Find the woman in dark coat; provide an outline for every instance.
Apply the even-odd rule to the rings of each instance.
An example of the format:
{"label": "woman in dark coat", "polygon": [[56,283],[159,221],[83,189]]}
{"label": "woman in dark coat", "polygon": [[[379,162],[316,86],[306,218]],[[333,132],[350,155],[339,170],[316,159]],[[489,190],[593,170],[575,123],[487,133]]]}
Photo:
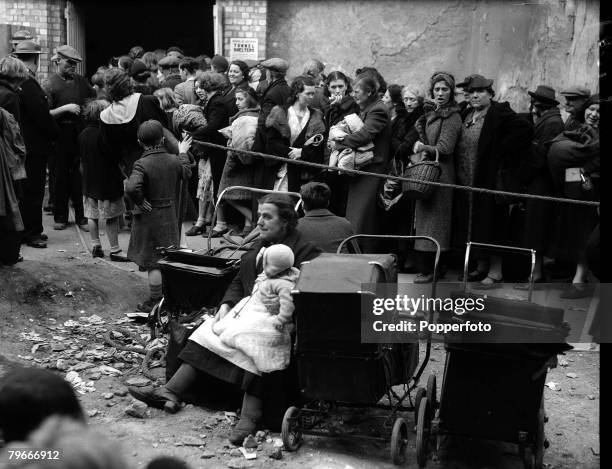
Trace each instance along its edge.
{"label": "woman in dark coat", "polygon": [[100,114],[103,137],[109,146],[111,151],[116,153],[122,162],[122,170],[126,178],[130,175],[134,162],[139,159],[143,151],[136,138],[137,130],[141,123],[151,119],[156,120],[166,127],[167,123],[166,117],[159,105],[157,98],[133,92],[130,79],[127,73],[115,68],[105,72],[106,89],[113,103]]}
{"label": "woman in dark coat", "polygon": [[[224,75],[216,72],[208,71],[202,74],[198,80],[199,87],[203,89],[207,95],[207,101],[204,110],[204,115],[208,125],[198,128],[192,135],[194,139],[219,145],[226,145],[226,138],[218,131],[229,124],[229,119],[230,115],[222,94],[222,91],[226,83]],[[213,190],[215,201],[218,194],[218,190],[226,160],[227,154],[225,150],[202,147],[202,151],[210,160],[213,183]],[[213,235],[219,236],[219,234],[213,230]]]}
{"label": "woman in dark coat", "polygon": [[[258,376],[234,365],[191,339],[178,357],[184,362],[166,385],[156,390],[145,390],[141,388],[128,388],[131,395],[153,407],[162,408],[169,412],[177,412],[181,398],[197,379],[206,380],[205,389],[211,390],[209,398],[221,392],[228,394],[231,390],[240,389],[244,394],[240,421],[231,432],[230,441],[239,446],[249,433],[255,434],[258,427],[271,428],[278,427],[283,413],[288,406],[297,402],[297,387],[295,363],[290,364],[288,369]],[[260,217],[258,223],[262,236],[241,260],[239,271],[227,290],[214,320],[222,319],[243,297],[251,294],[256,277],[263,270],[258,255],[261,248],[281,242],[291,248],[295,257],[294,266],[298,267],[302,262],[314,259],[321,251],[310,242],[305,240],[297,228],[297,215],[291,202],[287,197],[279,194],[271,194],[263,198],[259,206]]]}
{"label": "woman in dark coat", "polygon": [[[454,163],[455,146],[461,132],[462,122],[459,112],[459,107],[454,99],[455,81],[453,76],[444,72],[438,72],[431,77],[430,94],[435,106],[418,119],[415,126],[419,134],[419,140],[414,144],[415,157],[420,153],[424,159],[432,161],[438,158],[441,170],[439,182],[455,184]],[[445,254],[450,250],[453,190],[437,187],[429,198],[415,201],[415,234],[421,236],[430,236],[438,241],[443,258],[441,258],[441,278],[444,274],[445,266]],[[414,283],[430,283],[433,279],[433,269],[436,246],[426,240],[415,240],[415,249],[420,255],[420,272],[415,279]]]}
{"label": "woman in dark coat", "polygon": [[[315,91],[314,81],[308,77],[298,77],[291,83],[290,96],[286,105],[274,107],[266,120],[266,153],[290,159],[319,163],[323,163],[325,125],[323,121],[323,115],[320,110],[310,107]],[[310,170],[296,165],[286,164],[280,166],[273,186],[275,190],[299,192],[301,185],[309,181],[318,170]]]}
{"label": "woman in dark coat", "polygon": [[[563,131],[563,122],[558,106],[559,102],[555,98],[555,92],[552,88],[545,86],[538,86],[535,92],[529,92],[531,99],[531,114],[535,122],[534,134],[531,158],[526,163],[521,175],[528,194],[553,196],[554,192],[554,187],[547,161],[547,154],[552,140]],[[523,246],[537,251],[534,281],[541,281],[543,277],[542,266],[543,256],[550,246],[552,233],[550,229],[553,219],[554,206],[550,203],[528,198],[525,202],[525,218]]]}
{"label": "woman in dark coat", "polygon": [[[557,196],[586,200],[598,200],[600,164],[599,95],[592,95],[585,105],[584,124],[576,130],[566,131],[553,140],[548,153],[548,162]],[[550,255],[556,259],[576,263],[576,271],[570,288],[561,294],[562,298],[579,298],[588,294],[583,284],[587,282],[588,268],[586,260],[586,247],[590,234],[597,225],[599,216],[595,207],[564,204],[556,204],[555,211],[554,238],[550,248]],[[569,181],[565,171],[572,167],[576,176],[573,182]]]}
{"label": "woman in dark coat", "polygon": [[177,218],[177,202],[181,188],[180,181],[186,181],[190,175],[190,163],[187,155],[191,142],[190,137],[179,143],[179,156],[168,154],[163,146],[164,135],[162,126],[158,121],[150,120],[141,124],[137,131],[138,142],[143,148],[144,152],[141,158],[134,163],[132,172],[126,185],[126,193],[135,205],[132,227],[127,256],[143,270],[147,270],[151,297],[144,304],[137,306],[140,311],[147,312],[162,298],[162,277],[157,263],[161,256],[155,249],[179,244],[179,226]]}
{"label": "woman in dark coat", "polygon": [[[518,169],[531,150],[533,131],[531,124],[512,110],[507,102],[500,103],[492,100],[494,93],[492,86],[494,81],[479,75],[472,75],[466,89],[470,93],[471,105],[467,114],[464,118],[461,136],[457,145],[455,164],[457,184],[483,188],[521,192]],[[471,232],[471,241],[492,244],[508,244],[507,235],[509,231],[509,200],[495,196],[472,193],[473,201]],[[502,281],[502,257],[481,254],[478,260],[477,269],[469,274],[468,281],[482,280],[482,288],[493,285]],[[464,249],[469,228],[466,223],[469,219],[470,196],[462,191],[456,193],[455,230],[458,245]]]}
{"label": "woman in dark coat", "polygon": [[[359,116],[364,123],[363,128],[359,131],[346,136],[339,142],[341,146],[353,149],[372,143],[374,144],[374,158],[368,163],[358,169],[383,175],[387,171],[390,155],[390,147],[391,125],[386,106],[380,101],[378,91],[379,86],[376,80],[368,76],[358,76],[354,85],[353,97],[360,109]],[[381,182],[379,178],[367,176],[351,176],[349,183],[346,216],[358,234],[376,234],[380,225],[380,215],[377,204],[378,189]]]}
{"label": "woman in dark coat", "polygon": [[[339,71],[333,71],[326,77],[326,83],[325,94],[329,100],[327,106],[324,110],[324,120],[326,128],[326,138],[329,131],[330,127],[337,124],[346,116],[352,114],[359,114],[359,107],[351,96],[352,90],[349,78],[343,73]],[[344,174],[340,174],[336,171],[329,171],[324,174],[323,178],[329,186],[331,190],[331,196],[329,206],[329,210],[338,216],[344,217],[346,213],[346,204],[348,193],[348,188],[349,176]],[[325,161],[329,160],[331,150],[326,145],[325,152]]]}

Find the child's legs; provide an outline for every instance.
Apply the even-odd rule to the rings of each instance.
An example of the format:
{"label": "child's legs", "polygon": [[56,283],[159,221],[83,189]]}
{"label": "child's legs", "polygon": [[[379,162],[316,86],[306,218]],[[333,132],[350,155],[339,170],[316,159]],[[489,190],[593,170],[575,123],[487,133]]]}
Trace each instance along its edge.
{"label": "child's legs", "polygon": [[106,226],[106,233],[109,241],[111,252],[116,252],[121,250],[119,243],[118,237],[119,227],[119,217],[110,218],[105,220]]}
{"label": "child's legs", "polygon": [[91,241],[94,246],[100,246],[101,244],[99,234],[99,226],[98,219],[88,218],[88,225],[90,237]]}

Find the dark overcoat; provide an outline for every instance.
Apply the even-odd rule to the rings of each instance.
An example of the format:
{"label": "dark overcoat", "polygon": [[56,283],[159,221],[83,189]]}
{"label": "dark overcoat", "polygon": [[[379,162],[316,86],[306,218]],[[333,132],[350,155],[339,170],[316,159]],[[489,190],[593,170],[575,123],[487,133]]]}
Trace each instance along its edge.
{"label": "dark overcoat", "polygon": [[[520,181],[518,173],[526,157],[530,154],[533,137],[533,129],[530,123],[511,109],[509,103],[492,101],[491,106],[485,117],[478,143],[474,180],[475,187],[521,192]],[[474,194],[472,229],[472,241],[484,243],[502,244],[507,243],[509,216],[508,206],[509,200],[489,195]]]}
{"label": "dark overcoat", "polygon": [[[274,106],[266,121],[266,153],[287,158],[291,148],[302,148],[301,160],[321,164],[324,158],[325,140],[317,146],[312,145],[304,146],[305,142],[316,134],[325,135],[325,126],[322,112],[318,109],[309,107],[310,117],[308,123],[290,146],[290,130],[287,113],[289,106]],[[303,167],[289,163],[287,167],[288,183],[288,191],[299,192],[300,186],[322,171],[315,169],[309,170]],[[270,187],[274,185],[276,173],[266,173],[265,187]]]}
{"label": "dark overcoat", "polygon": [[[260,102],[260,113],[258,122],[258,126],[253,147],[253,151],[266,153],[266,120],[273,107],[279,105],[285,105],[290,95],[290,89],[285,79],[281,78],[270,83],[263,93]],[[254,158],[253,164],[254,176],[254,186],[264,189],[272,189],[275,176],[282,163],[269,159]]]}
{"label": "dark overcoat", "polygon": [[[388,167],[390,151],[391,124],[387,110],[382,101],[373,101],[362,110],[359,115],[364,124],[363,128],[359,131],[344,137],[342,144],[353,149],[360,147],[373,142],[374,146],[373,152],[374,156],[373,160],[359,169],[365,171],[381,174],[385,173]],[[357,234],[376,234],[380,225],[380,214],[377,204],[377,195],[382,179],[366,176],[352,176],[349,180],[346,214],[346,218],[350,221]]]}
{"label": "dark overcoat", "polygon": [[[230,117],[223,95],[219,93],[216,93],[208,99],[204,110],[204,114],[207,124],[194,131],[192,135],[194,139],[225,146],[227,142],[226,138],[218,131],[223,128],[228,126]],[[215,197],[216,198],[227,157],[227,153],[225,150],[202,147],[202,153],[208,156],[210,161]]]}
{"label": "dark overcoat", "polygon": [[20,103],[21,123],[20,125],[25,143],[28,157],[39,156],[48,157],[52,150],[53,142],[57,139],[59,131],[56,121],[49,113],[48,97],[36,79],[31,77],[22,83],[19,93]]}
{"label": "dark overcoat", "polygon": [[157,262],[161,257],[156,251],[157,247],[177,246],[179,242],[178,213],[177,203],[181,186],[181,180],[188,180],[190,173],[189,157],[185,154],[175,155],[168,154],[162,148],[144,152],[141,158],[135,162],[126,187],[126,192],[135,205],[141,205],[145,199],[151,204],[152,210],[146,213],[142,212],[136,206],[133,215],[132,230],[127,255],[129,259],[145,269],[151,269],[156,268]]}

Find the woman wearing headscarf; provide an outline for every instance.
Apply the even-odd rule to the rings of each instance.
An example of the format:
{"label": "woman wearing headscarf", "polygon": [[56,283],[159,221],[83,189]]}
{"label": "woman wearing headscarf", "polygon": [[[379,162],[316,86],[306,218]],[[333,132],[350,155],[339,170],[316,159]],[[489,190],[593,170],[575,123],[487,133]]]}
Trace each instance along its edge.
{"label": "woman wearing headscarf", "polygon": [[[515,113],[507,102],[494,101],[493,81],[480,75],[471,75],[470,81],[465,85],[470,97],[469,111],[463,120],[462,132],[457,147],[455,162],[457,184],[482,188],[520,192],[518,173],[518,168],[530,153],[533,134],[532,125],[524,118]],[[455,194],[456,209],[454,222],[458,245],[464,247],[469,228],[466,222],[470,219],[470,204],[472,207],[471,241],[482,243],[508,245],[509,221],[509,200],[501,197],[478,193],[470,195],[462,191]],[[482,280],[480,288],[491,288],[502,281],[502,257],[477,252],[477,268],[468,274],[468,281]],[[473,203],[469,202],[471,196]]]}
{"label": "woman wearing headscarf", "polygon": [[[600,133],[599,129],[600,117],[599,110],[600,104],[599,95],[593,95],[586,102],[584,108],[584,117],[578,117],[585,122],[578,129],[564,132],[553,140],[548,153],[548,162],[557,196],[583,200],[598,200],[600,164]],[[557,204],[555,209],[554,237],[549,254],[556,259],[576,263],[576,268],[571,287],[561,294],[562,298],[580,298],[589,294],[584,284],[587,283],[588,267],[586,259],[586,247],[590,235],[598,223],[597,209],[592,207],[564,204]]]}
{"label": "woman wearing headscarf", "polygon": [[[454,99],[455,81],[451,74],[444,72],[437,72],[432,77],[430,83],[430,96],[433,101],[433,107],[417,120],[415,125],[420,139],[413,146],[415,154],[413,160],[418,155],[418,160],[438,160],[441,168],[440,182],[455,184],[454,163],[454,154],[455,146],[461,132],[461,119],[458,106]],[[438,241],[442,253],[447,253],[450,249],[453,190],[437,187],[429,198],[415,201],[415,234],[419,236],[430,236]],[[415,249],[419,254],[421,266],[414,283],[430,283],[433,279],[433,264],[436,246],[426,240],[415,240]]]}

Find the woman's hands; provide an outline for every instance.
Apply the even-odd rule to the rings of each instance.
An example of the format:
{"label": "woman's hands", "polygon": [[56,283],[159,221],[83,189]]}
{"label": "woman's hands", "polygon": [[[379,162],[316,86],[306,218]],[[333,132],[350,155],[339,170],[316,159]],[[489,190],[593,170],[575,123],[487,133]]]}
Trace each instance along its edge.
{"label": "woman's hands", "polygon": [[419,153],[419,152],[424,150],[425,145],[420,141],[417,141],[413,146],[413,153]]}
{"label": "woman's hands", "polygon": [[137,204],[136,207],[139,208],[140,211],[144,213],[148,213],[152,211],[152,207],[150,203],[145,198],[141,204]]}
{"label": "woman's hands", "polygon": [[214,321],[216,322],[220,320],[225,316],[226,316],[231,309],[231,308],[228,303],[223,303],[219,308],[217,312],[214,317]]}
{"label": "woman's hands", "polygon": [[291,150],[288,154],[288,156],[289,158],[294,160],[301,159],[302,149],[300,148],[295,148],[289,147],[292,149]]}
{"label": "woman's hands", "polygon": [[184,154],[188,152],[193,141],[193,137],[185,132],[183,132],[183,140],[182,140],[178,143],[179,153],[180,154]]}

